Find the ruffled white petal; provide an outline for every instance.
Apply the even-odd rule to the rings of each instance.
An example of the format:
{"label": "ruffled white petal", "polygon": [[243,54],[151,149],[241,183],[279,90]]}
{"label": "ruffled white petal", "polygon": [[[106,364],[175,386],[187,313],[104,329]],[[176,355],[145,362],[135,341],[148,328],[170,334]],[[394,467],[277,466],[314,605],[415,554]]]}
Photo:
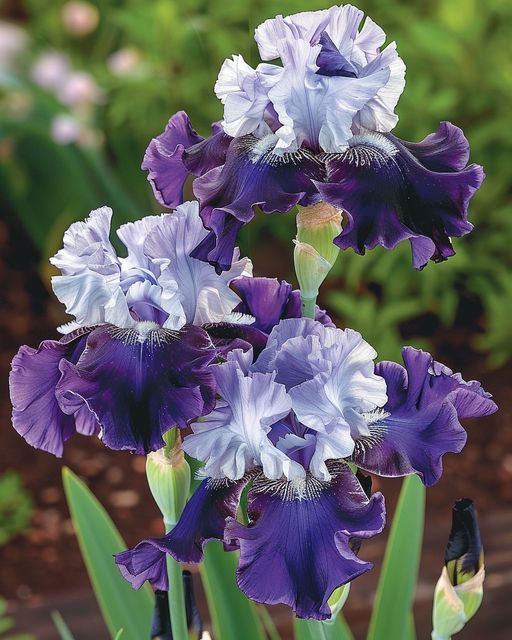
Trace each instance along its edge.
{"label": "ruffled white petal", "polygon": [[61,271],[62,275],[73,275],[83,273],[91,270],[103,275],[112,275],[120,271],[119,261],[115,251],[109,239],[112,211],[109,207],[103,207],[92,211],[86,220],[73,223],[65,233],[63,240],[64,247],[54,257],[50,258],[50,262]]}
{"label": "ruffled white petal", "polygon": [[223,399],[214,411],[192,427],[194,433],[184,439],[183,448],[190,455],[206,462],[205,471],[209,477],[219,478],[224,477],[234,480],[242,477],[245,472],[257,466],[261,466],[265,475],[272,479],[279,479],[284,475],[288,477],[296,477],[304,474],[304,470],[273,445],[267,436],[272,424],[285,417],[290,411],[291,403],[284,386],[276,383],[272,374],[255,374],[249,377],[244,375],[234,360],[224,364],[215,366],[214,371],[218,387],[218,392]]}
{"label": "ruffled white petal", "polygon": [[221,321],[239,305],[241,299],[228,287],[231,281],[243,275],[252,275],[252,263],[247,259],[239,259],[238,250],[234,254],[234,261],[230,270],[224,272],[219,276],[211,265],[190,256],[191,251],[207,234],[199,216],[198,202],[188,202],[177,208],[174,213],[165,216],[147,237],[144,247],[144,252],[156,262],[160,261],[163,268],[157,282],[164,287],[170,287],[172,282],[177,283],[181,303],[187,323],[199,324]]}
{"label": "ruffled white petal", "polygon": [[[327,10],[299,13],[288,17],[279,16],[265,21],[254,32],[262,60],[281,59],[283,67],[264,63],[253,70],[239,55],[225,62],[220,72],[216,87],[217,95],[224,104],[224,129],[229,135],[236,136],[252,133],[261,138],[273,132],[277,137],[276,154],[294,152],[302,146],[314,151],[339,152],[347,148],[350,136],[365,128],[382,132],[390,131],[399,119],[393,112],[405,85],[405,65],[398,55],[394,42],[381,52],[385,37],[385,32],[368,17],[359,32],[364,13],[352,5],[341,5]],[[357,74],[358,77],[330,76],[317,72],[316,60],[321,49],[320,40],[322,33],[326,33]]]}

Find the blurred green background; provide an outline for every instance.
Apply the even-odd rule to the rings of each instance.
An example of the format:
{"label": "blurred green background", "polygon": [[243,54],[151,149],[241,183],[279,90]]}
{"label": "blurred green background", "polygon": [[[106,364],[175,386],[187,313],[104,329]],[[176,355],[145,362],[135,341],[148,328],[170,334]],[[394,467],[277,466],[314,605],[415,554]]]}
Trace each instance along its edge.
{"label": "blurred green background", "polygon": [[[47,277],[46,259],[60,246],[63,231],[72,220],[83,219],[92,208],[108,203],[114,208],[117,223],[159,210],[140,165],[148,140],[162,131],[170,114],[185,108],[198,131],[207,135],[211,121],[221,118],[221,105],[213,93],[213,85],[224,57],[239,52],[250,62],[258,62],[251,30],[266,17],[327,7],[332,3],[315,0],[252,0],[96,0],[86,4],[51,0],[13,0],[0,3],[0,182],[2,216],[20,221],[41,255],[41,274]],[[401,120],[394,133],[407,140],[419,140],[436,128],[440,120],[449,120],[462,127],[471,142],[471,160],[483,164],[488,178],[472,202],[470,218],[477,228],[469,237],[454,241],[457,255],[444,264],[430,265],[422,272],[413,271],[408,243],[391,252],[377,249],[362,258],[349,251],[339,257],[333,286],[323,294],[323,302],[345,323],[362,331],[383,357],[395,357],[404,339],[420,347],[455,328],[469,335],[470,346],[486,354],[489,366],[501,366],[512,354],[512,279],[508,276],[512,260],[512,128],[509,120],[512,101],[512,3],[508,0],[408,0],[360,0],[357,5],[385,29],[389,41],[395,40],[407,67],[407,86],[397,108]],[[264,246],[290,257],[294,216],[260,216],[243,232],[242,249],[255,257],[256,272],[267,274],[257,257]],[[293,279],[290,268],[283,262],[281,273]]]}

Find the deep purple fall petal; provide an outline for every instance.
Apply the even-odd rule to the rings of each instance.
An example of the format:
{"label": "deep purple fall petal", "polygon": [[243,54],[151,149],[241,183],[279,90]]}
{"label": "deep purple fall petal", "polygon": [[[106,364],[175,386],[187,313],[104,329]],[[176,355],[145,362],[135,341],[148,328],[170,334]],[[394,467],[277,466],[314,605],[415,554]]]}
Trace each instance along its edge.
{"label": "deep purple fall petal", "polygon": [[226,530],[226,539],[231,538],[240,545],[240,558],[237,574],[238,585],[249,598],[267,604],[283,603],[291,607],[298,617],[323,620],[331,616],[328,600],[334,590],[372,568],[373,564],[358,559],[350,547],[350,541],[372,537],[383,530],[385,519],[384,499],[380,492],[368,499],[355,476],[345,464],[331,463],[332,482],[322,482],[309,476],[303,495],[295,494],[284,481],[272,482],[263,478],[255,481],[250,491],[248,511],[250,523],[247,527],[230,518]]}
{"label": "deep purple fall petal", "polygon": [[167,591],[169,587],[166,564],[165,548],[162,544],[162,538],[143,540],[132,549],[126,550],[115,555],[115,561],[123,577],[130,582],[134,589],[139,589],[144,583],[147,580],[154,588]]}
{"label": "deep purple fall petal", "polygon": [[477,382],[467,383],[457,374],[434,362],[431,355],[407,346],[403,351],[404,367],[392,362],[381,362],[376,367],[376,373],[386,379],[388,402],[381,413],[377,413],[369,425],[370,436],[357,439],[352,459],[358,467],[381,476],[402,476],[414,473],[419,474],[425,485],[430,486],[438,481],[442,473],[442,456],[449,452],[460,452],[466,441],[466,433],[459,421],[462,417],[488,415],[498,408]]}
{"label": "deep purple fall petal", "polygon": [[115,560],[123,576],[137,589],[147,580],[158,589],[168,590],[165,555],[169,553],[179,562],[198,563],[203,559],[203,547],[210,540],[223,540],[226,518],[235,516],[238,508],[241,494],[247,480],[243,479],[235,482],[220,480],[205,479],[196,490],[187,504],[176,526],[166,536],[142,541],[132,549],[115,555]]}
{"label": "deep purple fall petal", "polygon": [[[216,167],[194,181],[194,193],[200,202],[201,216],[206,227],[215,234],[206,238],[192,254],[196,258],[209,261],[222,271],[229,268],[237,233],[242,225],[250,221],[254,215],[253,207],[258,205],[266,213],[288,211],[298,203],[305,204],[318,199],[313,180],[322,180],[324,176],[324,165],[312,154],[305,150],[279,156],[273,153],[274,136],[270,136],[270,145],[252,135],[232,139],[226,155],[225,165]],[[226,245],[221,250],[219,245]]]}
{"label": "deep purple fall petal", "polygon": [[76,364],[62,361],[60,365],[62,376],[57,385],[56,393],[60,406],[65,413],[73,413],[85,405],[94,413],[101,426],[103,442],[112,449],[132,451],[141,454],[164,446],[162,435],[173,426],[186,427],[189,421],[210,411],[214,407],[215,387],[213,377],[206,367],[215,359],[215,350],[206,332],[199,327],[189,326],[178,332],[160,328],[152,323],[141,323],[138,329],[120,329],[110,325],[102,325],[89,335],[86,350]]}
{"label": "deep purple fall petal", "polygon": [[[60,457],[63,453],[63,445],[77,430],[74,416],[63,413],[56,399],[55,390],[61,376],[59,365],[62,360],[77,362],[85,347],[86,335],[83,329],[66,336],[59,341],[51,340],[43,341],[37,350],[23,345],[13,359],[9,380],[11,401],[13,406],[12,418],[14,429],[32,446]],[[82,425],[86,422],[86,416],[82,414]],[[84,431],[84,427],[78,431]]]}
{"label": "deep purple fall petal", "polygon": [[455,254],[449,238],[467,235],[472,229],[467,213],[469,201],[482,182],[484,175],[481,167],[473,164],[465,167],[469,151],[468,143],[461,130],[450,123],[443,122],[437,131],[418,143],[403,142],[390,134],[366,133],[352,138],[347,151],[342,154],[326,154],[328,176],[325,184],[317,183],[318,189],[325,201],[344,209],[347,218],[345,228],[334,242],[342,249],[353,248],[358,254],[379,244],[391,250],[402,240],[410,239],[414,266],[421,269],[430,259],[439,262]]}

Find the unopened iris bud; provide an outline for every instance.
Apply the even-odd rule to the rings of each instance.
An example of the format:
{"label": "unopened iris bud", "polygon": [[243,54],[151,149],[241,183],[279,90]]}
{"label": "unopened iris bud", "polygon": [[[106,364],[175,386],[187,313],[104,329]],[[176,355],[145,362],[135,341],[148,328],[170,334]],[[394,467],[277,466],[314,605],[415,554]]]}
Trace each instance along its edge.
{"label": "unopened iris bud", "polygon": [[328,601],[328,604],[331,610],[331,618],[324,621],[325,624],[329,624],[335,622],[338,615],[347,601],[349,595],[351,582],[341,586],[334,590],[331,596]]}
{"label": "unopened iris bud", "polygon": [[437,584],[434,595],[432,640],[449,640],[451,636],[460,631],[475,614],[480,606],[483,595],[483,583],[485,575],[482,544],[475,510],[471,500],[466,498],[457,501],[453,508],[452,527],[445,555],[445,565]]}
{"label": "unopened iris bud", "polygon": [[295,242],[294,260],[296,273],[300,288],[303,311],[303,316],[314,317],[316,297],[318,296],[319,288],[337,259],[339,249],[333,242],[334,238],[341,232],[341,211],[326,203],[319,203],[301,209],[297,215],[297,236]]}
{"label": "unopened iris bud", "polygon": [[340,210],[329,204],[321,202],[317,204],[302,208],[297,215],[297,240],[312,246],[331,266],[334,265],[340,250],[333,242],[334,238],[338,236],[342,230],[342,214]]}
{"label": "unopened iris bud", "polygon": [[315,300],[318,295],[320,286],[332,267],[332,264],[322,257],[318,251],[311,245],[294,239],[295,248],[294,257],[295,269],[299,285],[302,298]]}
{"label": "unopened iris bud", "polygon": [[148,454],[146,464],[146,475],[151,492],[163,516],[166,530],[170,530],[177,522],[185,505],[190,491],[191,473],[189,465],[186,460],[181,445],[181,438],[178,428],[173,428],[164,435],[166,446],[160,450]]}

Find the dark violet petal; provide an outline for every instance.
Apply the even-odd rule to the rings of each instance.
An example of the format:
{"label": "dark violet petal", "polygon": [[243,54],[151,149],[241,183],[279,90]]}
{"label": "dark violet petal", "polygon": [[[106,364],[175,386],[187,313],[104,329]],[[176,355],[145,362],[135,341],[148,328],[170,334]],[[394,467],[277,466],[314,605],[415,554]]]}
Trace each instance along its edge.
{"label": "dark violet petal", "polygon": [[[59,341],[49,340],[43,341],[37,350],[26,346],[21,347],[13,360],[9,380],[11,401],[13,406],[12,419],[14,428],[30,445],[60,457],[63,453],[63,445],[77,430],[73,415],[66,415],[60,408],[55,395],[55,390],[61,376],[59,365],[62,360],[76,362],[85,347],[86,336],[84,330],[79,330],[66,336]],[[98,425],[89,411],[85,410],[81,415],[80,427],[78,431],[83,432],[87,423],[89,432],[98,432]]]}
{"label": "dark violet petal", "polygon": [[160,136],[152,139],[145,153],[141,169],[148,171],[148,180],[151,184],[156,198],[162,205],[171,208],[179,205],[184,201],[183,190],[187,176],[192,172],[184,165],[183,155],[185,150],[204,140],[192,127],[189,118],[183,110],[175,114],[170,118],[165,130]]}
{"label": "dark violet petal", "polygon": [[[255,322],[252,326],[262,330],[268,334],[278,324],[281,319],[301,317],[301,309],[300,292],[296,290],[292,291],[291,285],[285,281],[280,282],[275,278],[251,277],[242,277],[232,282],[231,286],[239,296],[242,301],[234,311],[255,316]],[[317,306],[315,319],[328,326],[333,326],[332,321],[326,313]]]}
{"label": "dark violet petal", "polygon": [[222,322],[203,325],[203,329],[208,333],[219,354],[224,356],[230,351],[234,349],[241,349],[245,351],[252,347],[256,358],[265,347],[269,336],[253,325],[237,324]]}
{"label": "dark violet petal", "polygon": [[212,123],[212,129],[211,136],[201,141],[186,149],[183,155],[183,163],[192,175],[199,176],[216,167],[224,164],[228,147],[229,147],[232,138],[226,134],[219,123]]}
{"label": "dark violet petal", "polygon": [[219,275],[224,271],[228,270],[232,267],[233,253],[236,245],[238,234],[244,223],[239,221],[231,215],[216,209],[212,214],[209,222],[211,230],[207,235],[189,255],[194,258],[210,263]]}
{"label": "dark violet petal", "polygon": [[478,521],[473,501],[467,498],[456,500],[452,512],[452,526],[447,547],[445,553],[445,561],[452,584],[456,585],[463,576],[459,574],[469,574],[468,578],[477,573],[482,564],[482,545]]}
{"label": "dark violet petal", "polygon": [[391,250],[399,242],[406,239],[411,241],[414,267],[421,268],[430,260],[442,261],[454,254],[449,237],[464,236],[473,229],[467,218],[469,201],[482,182],[484,175],[481,167],[473,164],[464,168],[463,163],[467,158],[468,146],[461,130],[446,122],[441,124],[437,132],[419,143],[406,143],[391,135],[368,132],[350,139],[348,150],[341,154],[328,154],[325,158],[328,174],[326,184],[316,183],[324,200],[343,209],[346,216],[344,229],[334,242],[342,249],[353,248],[358,254],[379,245]]}
{"label": "dark violet petal", "polygon": [[162,545],[162,539],[155,538],[142,541],[132,549],[115,554],[115,561],[121,573],[126,580],[129,581],[134,589],[138,589],[143,585],[146,580],[155,588],[164,591],[168,591],[168,579],[166,565],[165,549]]}
{"label": "dark violet petal", "polygon": [[133,548],[116,555],[115,559],[123,576],[137,589],[147,580],[156,588],[166,590],[168,589],[165,554],[169,553],[179,562],[198,563],[203,559],[203,547],[210,540],[223,540],[226,518],[235,516],[238,508],[241,494],[247,480],[243,479],[236,481],[205,479],[196,490],[185,507],[179,521],[172,531],[162,538],[144,540]]}
{"label": "dark violet petal", "polygon": [[204,545],[211,540],[224,540],[224,532],[227,518],[236,516],[241,494],[248,481],[246,477],[236,481],[207,479],[200,484],[185,507],[178,523],[174,528],[165,538],[165,550],[180,562],[197,563],[202,561]]}
{"label": "dark violet petal", "polygon": [[283,603],[291,607],[298,617],[326,620],[331,614],[327,601],[335,588],[350,581],[372,568],[372,564],[359,559],[350,548],[350,540],[372,537],[383,530],[385,518],[384,498],[379,492],[369,500],[349,468],[342,463],[331,463],[330,470],[334,478],[329,482],[322,482],[309,476],[303,493],[293,495],[297,488],[282,481],[272,481],[262,478],[255,481],[249,493],[248,512],[251,524],[245,526],[233,519],[229,519],[226,529],[226,539],[231,538],[240,544],[240,558],[237,574],[238,585],[249,598],[267,604]]}
{"label": "dark violet petal", "polygon": [[86,350],[76,364],[60,361],[62,376],[57,385],[56,396],[64,413],[74,413],[85,405],[94,413],[102,429],[102,441],[112,449],[128,450],[141,454],[163,447],[162,435],[173,426],[186,427],[189,421],[210,412],[214,405],[215,382],[207,367],[215,358],[216,352],[207,333],[199,327],[189,326],[178,332],[160,328],[150,323],[143,323],[136,329],[119,329],[111,325],[103,325],[94,330],[88,337]]}
{"label": "dark violet petal", "polygon": [[[319,198],[312,180],[322,180],[325,174],[323,164],[309,151],[303,150],[278,156],[272,152],[275,141],[273,135],[268,143],[251,135],[232,139],[227,152],[225,164],[212,169],[194,181],[194,193],[200,202],[201,216],[206,228],[214,231],[214,237],[206,238],[192,255],[197,258],[204,259],[224,270],[231,264],[232,253],[239,228],[254,217],[253,207],[257,205],[266,213],[289,211],[296,204],[307,204]],[[221,250],[216,246],[228,241],[230,248],[225,247]]]}
{"label": "dark violet petal", "polygon": [[332,77],[332,76],[357,77],[357,71],[350,61],[345,58],[334,44],[327,33],[323,32],[320,37],[319,42],[321,45],[321,50],[317,58],[316,63],[319,68],[316,74]]}
{"label": "dark violet petal", "polygon": [[477,383],[465,383],[459,374],[453,374],[446,368],[440,369],[429,354],[406,346],[403,351],[404,367],[392,362],[382,362],[377,365],[375,372],[386,380],[388,401],[382,413],[377,412],[369,426],[370,436],[357,439],[352,461],[359,467],[369,472],[384,476],[400,476],[417,473],[428,487],[435,484],[442,474],[442,456],[448,452],[460,452],[466,441],[466,433],[458,420],[463,417],[489,414],[496,410],[496,405]]}
{"label": "dark violet petal", "polygon": [[404,146],[429,170],[439,172],[461,171],[465,168],[469,160],[469,144],[462,130],[448,121],[444,121],[440,123],[437,131],[428,135],[420,143],[413,143],[399,140],[391,136]]}
{"label": "dark violet petal", "polygon": [[[283,318],[293,287],[285,281],[279,282],[276,278],[250,277],[242,277],[232,282],[231,286],[242,300],[236,311],[254,316],[255,320],[254,326],[268,334],[275,325]],[[300,313],[300,300],[298,312]]]}

